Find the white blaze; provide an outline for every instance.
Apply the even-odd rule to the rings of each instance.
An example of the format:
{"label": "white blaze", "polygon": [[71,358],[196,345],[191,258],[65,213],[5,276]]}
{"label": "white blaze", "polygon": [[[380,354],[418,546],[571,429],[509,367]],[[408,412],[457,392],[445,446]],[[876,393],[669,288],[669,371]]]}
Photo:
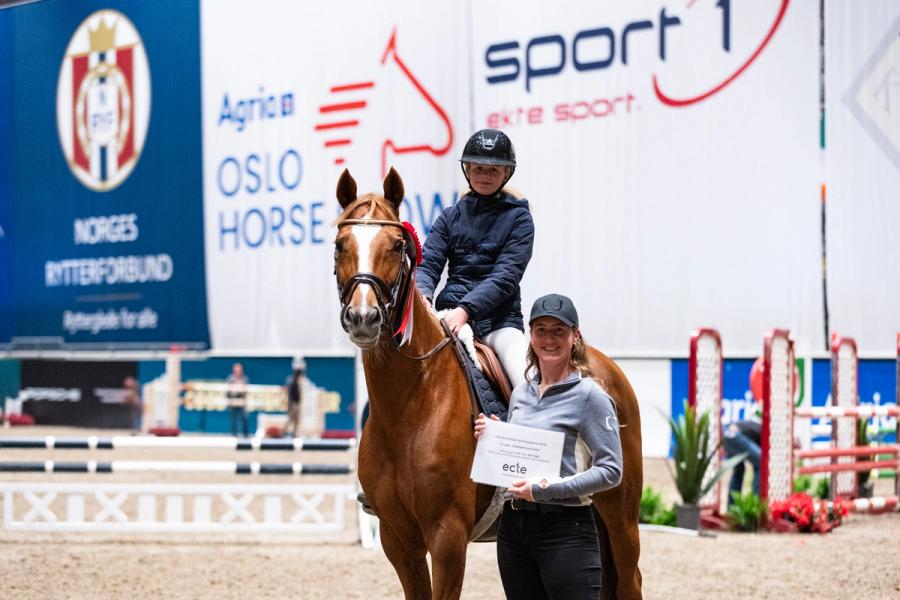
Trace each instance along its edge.
{"label": "white blaze", "polygon": [[[372,248],[375,237],[380,231],[381,227],[369,225],[353,225],[352,230],[353,234],[357,241],[358,253],[358,272],[363,273],[374,274],[372,260],[373,253]],[[360,317],[365,318],[369,310],[376,310],[376,306],[370,306],[367,301],[370,291],[374,292],[368,284],[362,283],[359,287],[361,299],[359,310]]]}

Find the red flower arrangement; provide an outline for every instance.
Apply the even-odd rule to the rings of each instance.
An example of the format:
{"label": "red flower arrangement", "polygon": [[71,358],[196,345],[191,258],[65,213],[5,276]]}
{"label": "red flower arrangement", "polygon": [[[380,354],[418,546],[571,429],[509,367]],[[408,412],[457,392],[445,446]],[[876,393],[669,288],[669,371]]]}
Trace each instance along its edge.
{"label": "red flower arrangement", "polygon": [[769,507],[769,527],[779,532],[806,532],[827,533],[841,524],[843,519],[849,512],[849,502],[838,499],[830,508],[827,502],[820,501],[817,509],[814,499],[808,494],[803,492],[799,492],[791,495],[786,501],[772,502]]}

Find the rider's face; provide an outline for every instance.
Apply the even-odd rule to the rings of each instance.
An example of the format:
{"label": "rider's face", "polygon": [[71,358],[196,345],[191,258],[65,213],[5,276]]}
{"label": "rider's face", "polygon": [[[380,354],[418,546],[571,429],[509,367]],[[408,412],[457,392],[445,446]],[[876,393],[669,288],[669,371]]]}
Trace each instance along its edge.
{"label": "rider's face", "polygon": [[467,163],[467,172],[469,176],[470,184],[475,192],[484,196],[488,196],[497,192],[507,175],[508,171],[508,167],[493,165]]}

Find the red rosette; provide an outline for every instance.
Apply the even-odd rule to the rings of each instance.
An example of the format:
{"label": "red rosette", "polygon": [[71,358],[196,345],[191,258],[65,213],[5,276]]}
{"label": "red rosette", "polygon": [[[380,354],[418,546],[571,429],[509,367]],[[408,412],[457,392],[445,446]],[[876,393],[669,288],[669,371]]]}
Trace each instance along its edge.
{"label": "red rosette", "polygon": [[416,231],[413,225],[407,221],[403,221],[402,225],[405,230],[409,232],[415,244],[416,250],[416,265],[418,266],[422,261],[422,247],[420,242]]}

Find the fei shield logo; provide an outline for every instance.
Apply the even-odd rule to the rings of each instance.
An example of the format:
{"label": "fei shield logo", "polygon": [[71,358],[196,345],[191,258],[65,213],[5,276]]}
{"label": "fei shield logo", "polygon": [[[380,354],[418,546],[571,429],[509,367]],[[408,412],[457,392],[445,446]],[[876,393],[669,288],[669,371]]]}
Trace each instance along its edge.
{"label": "fei shield logo", "polygon": [[151,96],[149,67],[142,39],[131,21],[119,11],[106,9],[95,12],[81,23],[71,38],[61,64],[57,89],[57,122],[61,148],[71,171],[80,182],[91,190],[103,192],[112,190],[125,181],[139,160],[148,130]]}

